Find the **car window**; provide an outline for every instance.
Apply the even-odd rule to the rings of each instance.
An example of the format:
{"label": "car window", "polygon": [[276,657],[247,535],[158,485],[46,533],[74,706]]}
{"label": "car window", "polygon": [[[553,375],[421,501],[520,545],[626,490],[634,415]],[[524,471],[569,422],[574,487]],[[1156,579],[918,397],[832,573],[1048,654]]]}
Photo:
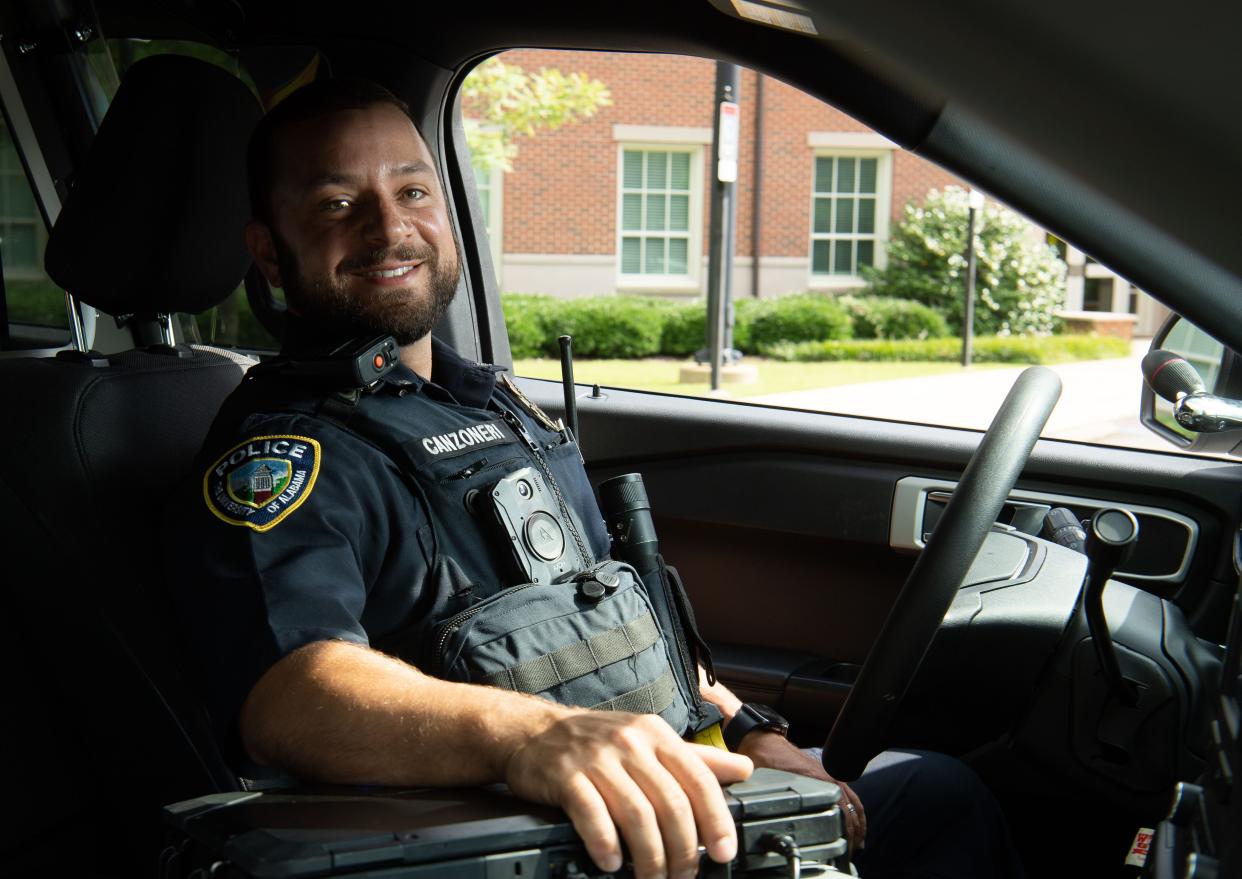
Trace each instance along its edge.
{"label": "car window", "polygon": [[[708,59],[666,55],[524,49],[503,52],[474,69],[463,87],[462,114],[482,197],[516,372],[533,378],[557,378],[556,336],[573,334],[578,382],[977,429],[985,428],[1018,373],[1030,363],[1045,363],[1061,375],[1065,391],[1044,436],[1094,443],[1177,451],[1139,424],[1140,358],[1169,312],[1124,277],[995,200],[811,95],[749,69],[738,73],[734,257],[729,265],[733,303],[732,342],[741,360],[723,369],[721,391],[711,394],[705,358],[712,197],[718,163],[712,153],[716,64]],[[962,366],[968,231],[974,213],[975,294],[969,366]]]}
{"label": "car window", "polygon": [[43,270],[43,253],[47,238],[47,229],[39,210],[17,148],[5,122],[0,117],[0,263],[2,267],[5,315],[0,340],[0,350],[24,350],[60,347],[68,342],[68,315],[64,291],[55,285]]}

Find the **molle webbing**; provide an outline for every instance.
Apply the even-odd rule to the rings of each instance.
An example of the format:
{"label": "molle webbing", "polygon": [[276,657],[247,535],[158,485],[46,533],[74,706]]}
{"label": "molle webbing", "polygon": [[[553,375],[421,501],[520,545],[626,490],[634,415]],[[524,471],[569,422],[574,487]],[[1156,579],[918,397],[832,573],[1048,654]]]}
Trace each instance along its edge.
{"label": "molle webbing", "polygon": [[642,714],[659,714],[672,703],[677,694],[677,685],[670,669],[654,682],[621,695],[613,699],[591,706],[591,710],[610,711],[619,711]]}
{"label": "molle webbing", "polygon": [[[632,658],[659,642],[659,632],[651,614],[647,613],[621,626],[568,645],[538,658],[489,675],[478,682],[483,684],[531,694],[537,694],[599,670],[611,664]],[[627,699],[632,693],[617,698]]]}

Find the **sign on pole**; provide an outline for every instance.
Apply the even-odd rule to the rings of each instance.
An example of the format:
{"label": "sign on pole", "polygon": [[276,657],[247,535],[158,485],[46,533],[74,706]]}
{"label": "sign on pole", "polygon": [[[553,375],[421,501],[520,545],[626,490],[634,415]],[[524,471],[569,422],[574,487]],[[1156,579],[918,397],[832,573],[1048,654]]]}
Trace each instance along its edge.
{"label": "sign on pole", "polygon": [[729,101],[722,101],[719,105],[719,137],[717,157],[717,181],[731,183],[737,182],[738,170],[740,118],[738,103]]}

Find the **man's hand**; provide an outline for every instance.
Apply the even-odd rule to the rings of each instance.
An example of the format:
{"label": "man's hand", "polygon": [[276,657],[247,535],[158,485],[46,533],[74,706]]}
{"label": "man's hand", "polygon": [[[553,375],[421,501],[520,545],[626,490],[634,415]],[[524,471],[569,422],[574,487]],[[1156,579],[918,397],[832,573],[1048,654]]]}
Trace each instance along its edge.
{"label": "man's hand", "polygon": [[[842,790],[841,806],[851,851],[860,851],[865,843],[867,825],[862,803],[854,791],[845,783],[834,779],[825,772],[821,764],[779,734],[769,731],[755,730],[742,740],[740,752],[751,759],[756,767],[780,769],[836,783]],[[727,724],[741,707],[742,701],[719,681],[709,685],[701,665],[699,671],[700,692],[704,699],[719,708]]]}
{"label": "man's hand", "polygon": [[829,776],[819,762],[777,733],[757,729],[744,737],[741,744],[740,753],[750,758],[755,766],[778,769],[828,781],[838,785],[842,789],[841,809],[851,850],[855,853],[864,847],[867,827],[866,817],[861,801],[853,790],[846,784]]}
{"label": "man's hand", "polygon": [[715,748],[683,742],[659,716],[608,712],[576,711],[563,716],[541,733],[530,737],[512,751],[505,765],[504,779],[519,797],[560,806],[565,810],[595,863],[607,873],[620,870],[622,859],[618,830],[626,843],[638,878],[695,876],[700,839],[712,860],[723,863],[732,860],[738,851],[735,828],[719,785],[744,780],[753,771],[750,759]]}

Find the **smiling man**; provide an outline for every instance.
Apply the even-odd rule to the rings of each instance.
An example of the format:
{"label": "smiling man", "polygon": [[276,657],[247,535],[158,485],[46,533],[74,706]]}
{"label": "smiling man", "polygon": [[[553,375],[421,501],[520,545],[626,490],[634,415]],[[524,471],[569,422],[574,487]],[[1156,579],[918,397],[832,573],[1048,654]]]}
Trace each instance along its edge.
{"label": "smiling man", "polygon": [[[671,681],[666,636],[640,617],[625,622],[627,652],[606,663],[596,653],[617,653],[616,637],[591,638],[592,674],[604,681],[607,667],[631,676],[641,651],[666,672],[632,691],[618,685],[601,699],[551,701],[568,678],[526,689],[491,676],[486,686],[427,675],[443,665],[454,621],[479,613],[523,588],[506,567],[504,541],[479,508],[501,479],[522,473],[545,487],[575,571],[600,573],[558,587],[598,597],[642,590],[608,566],[609,538],[574,441],[493,367],[468,362],[430,336],[458,286],[459,262],[446,199],[432,156],[401,103],[378,85],[329,80],[298,91],[269,114],[253,135],[248,161],[253,218],[244,231],[253,259],[272,285],[283,288],[290,312],[281,360],[252,372],[223,407],[204,446],[199,483],[171,507],[169,547],[178,571],[177,596],[214,718],[235,762],[278,768],[305,780],[396,785],[461,785],[506,782],[518,796],[563,807],[602,870],[618,869],[623,839],[639,877],[693,876],[701,843],[717,862],[733,858],[738,842],[719,784],[744,779],[755,763],[825,777],[819,764],[787,741],[779,721],[749,710],[721,684]],[[888,782],[871,781],[886,819],[873,875],[908,875],[883,863],[924,866],[929,875],[1012,875],[1000,817],[976,778],[959,766],[912,757],[890,762]],[[285,367],[325,358],[345,342],[395,336],[400,363],[362,394]],[[681,739],[702,699],[718,708],[739,754]],[[868,834],[861,800],[845,785],[846,823],[856,852]],[[939,820],[926,821],[900,801],[919,796]]]}

